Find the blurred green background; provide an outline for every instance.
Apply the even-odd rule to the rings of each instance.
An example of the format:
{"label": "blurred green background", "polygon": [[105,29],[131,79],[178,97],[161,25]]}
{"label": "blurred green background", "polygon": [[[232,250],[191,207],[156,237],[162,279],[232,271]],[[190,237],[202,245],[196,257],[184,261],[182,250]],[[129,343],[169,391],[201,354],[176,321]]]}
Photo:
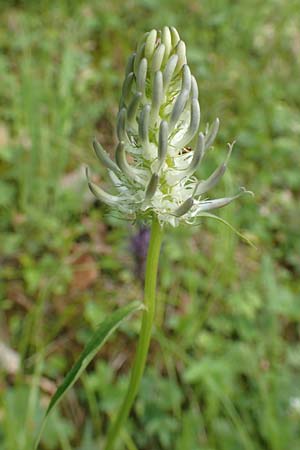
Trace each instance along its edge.
{"label": "blurred green background", "polygon": [[[1,0],[0,47],[0,267],[0,450],[32,450],[33,437],[52,392],[81,351],[95,326],[112,310],[142,296],[142,285],[137,276],[130,242],[139,227],[118,218],[90,196],[82,171],[86,163],[100,177],[104,175],[91,150],[91,139],[94,133],[110,152],[115,146],[114,124],[126,59],[144,32],[165,25],[176,26],[187,47],[189,64],[199,84],[203,128],[218,115],[222,123],[219,136],[199,175],[204,178],[224,157],[227,141],[237,140],[228,173],[213,194],[230,194],[243,185],[255,192],[255,199],[245,197],[218,213],[257,245],[257,251],[243,242],[224,226],[208,219],[201,226],[166,230],[159,275],[159,305],[148,367],[140,393],[118,449],[161,450],[292,450],[300,449],[300,222],[299,205],[300,183],[300,0],[167,0],[67,1]],[[100,450],[110,419],[125,392],[140,322],[136,315],[107,344],[51,418],[43,436],[41,450]]]}

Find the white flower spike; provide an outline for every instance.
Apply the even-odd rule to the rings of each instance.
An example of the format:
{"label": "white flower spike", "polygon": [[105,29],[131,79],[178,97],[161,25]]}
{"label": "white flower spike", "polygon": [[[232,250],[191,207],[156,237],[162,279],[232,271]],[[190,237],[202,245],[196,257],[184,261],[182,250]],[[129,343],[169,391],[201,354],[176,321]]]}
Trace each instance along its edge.
{"label": "white flower spike", "polygon": [[[228,155],[223,163],[205,180],[199,181],[194,175],[201,162],[206,151],[214,143],[219,127],[219,119],[215,120],[205,134],[199,133],[200,111],[197,82],[191,74],[186,57],[186,47],[175,28],[164,27],[161,31],[153,30],[145,34],[134,53],[129,58],[123,85],[117,122],[117,134],[119,141],[115,154],[115,161],[111,160],[100,144],[95,139],[93,144],[96,155],[108,171],[117,194],[109,194],[88,179],[89,186],[93,194],[99,199],[127,216],[145,218],[156,215],[161,225],[168,224],[175,226],[182,222],[192,223],[205,212],[225,206],[241,195],[250,192],[243,189],[235,196],[210,200],[201,197],[215,186],[224,174],[233,145],[229,145]],[[188,146],[198,132],[197,142],[194,151]]]}

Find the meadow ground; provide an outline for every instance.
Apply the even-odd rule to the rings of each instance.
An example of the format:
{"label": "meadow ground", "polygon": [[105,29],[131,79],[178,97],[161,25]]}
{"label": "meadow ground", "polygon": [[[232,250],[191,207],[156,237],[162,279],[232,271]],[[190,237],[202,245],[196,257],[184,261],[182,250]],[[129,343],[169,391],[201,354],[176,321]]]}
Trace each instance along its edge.
{"label": "meadow ground", "polygon": [[[55,0],[48,2],[1,0],[0,25],[0,301],[0,448],[4,450],[31,450],[36,428],[56,386],[78,356],[95,326],[115,308],[142,297],[142,284],[137,270],[141,263],[132,252],[132,238],[140,226],[118,218],[90,196],[82,170],[87,163],[99,178],[104,174],[92,153],[91,142],[94,133],[111,153],[116,143],[114,125],[126,59],[145,30],[174,24],[187,44],[188,61],[199,85],[202,114],[201,130],[218,115],[222,125],[214,148],[201,169],[203,178],[224,158],[227,142],[237,140],[228,172],[214,194],[230,194],[243,185],[255,193],[255,198],[245,197],[218,213],[254,243],[258,249],[249,246],[223,225],[207,219],[200,226],[166,230],[159,273],[159,305],[147,369],[140,393],[118,449],[163,450],[297,450],[300,446],[300,235],[300,100],[299,77],[300,63],[299,0],[203,0],[79,1]],[[110,417],[117,409],[127,384],[139,326],[137,314],[112,337],[71,392],[52,415],[42,439],[41,450],[95,450],[101,448]]]}

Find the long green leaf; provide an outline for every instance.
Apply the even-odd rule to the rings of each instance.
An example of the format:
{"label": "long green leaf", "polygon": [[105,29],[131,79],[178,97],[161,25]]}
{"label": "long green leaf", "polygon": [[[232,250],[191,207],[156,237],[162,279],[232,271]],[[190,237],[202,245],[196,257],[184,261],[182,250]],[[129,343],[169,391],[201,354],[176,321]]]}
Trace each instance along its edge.
{"label": "long green leaf", "polygon": [[50,402],[41,426],[38,437],[36,441],[34,449],[37,449],[45,425],[49,414],[81,375],[81,374],[92,360],[111,334],[116,330],[122,321],[134,312],[143,308],[143,304],[139,302],[133,302],[116,311],[103,321],[99,325],[84,349],[76,363],[73,366],[57,389]]}

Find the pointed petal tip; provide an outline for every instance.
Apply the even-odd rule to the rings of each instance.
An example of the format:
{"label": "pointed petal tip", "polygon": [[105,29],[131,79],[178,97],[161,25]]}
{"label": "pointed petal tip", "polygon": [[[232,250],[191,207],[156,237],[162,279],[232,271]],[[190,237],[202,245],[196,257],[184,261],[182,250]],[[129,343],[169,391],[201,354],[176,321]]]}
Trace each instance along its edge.
{"label": "pointed petal tip", "polygon": [[149,201],[154,195],[156,191],[158,186],[159,176],[157,173],[153,173],[147,187],[145,194],[145,201]]}
{"label": "pointed petal tip", "polygon": [[166,120],[162,120],[160,124],[160,128],[164,134],[165,133],[166,133],[168,129],[168,122]]}
{"label": "pointed petal tip", "polygon": [[91,181],[90,176],[89,168],[87,165],[85,168],[86,177],[87,177],[88,186],[92,194],[99,200],[105,203],[105,204],[113,206],[117,204],[119,200],[120,199],[116,196],[108,193]]}
{"label": "pointed petal tip", "polygon": [[245,195],[249,195],[253,197],[255,196],[254,192],[251,191],[246,189],[245,187],[240,187],[240,195],[247,194]]}
{"label": "pointed petal tip", "polygon": [[217,135],[219,128],[220,123],[219,118],[216,118],[212,125],[208,128],[206,133],[205,136],[205,149],[207,149],[212,146]]}
{"label": "pointed petal tip", "polygon": [[194,200],[193,197],[190,197],[182,203],[174,212],[174,216],[179,217],[183,216],[184,215],[191,209],[194,204]]}
{"label": "pointed petal tip", "polygon": [[92,140],[92,145],[95,151],[96,151],[100,144],[95,135]]}
{"label": "pointed petal tip", "polygon": [[109,155],[104,149],[101,144],[97,141],[96,137],[94,137],[92,142],[93,148],[97,157],[102,164],[108,169],[112,170],[112,171],[116,172],[120,171],[116,164],[112,161]]}
{"label": "pointed petal tip", "polygon": [[227,155],[224,162],[224,164],[226,167],[231,156],[232,151],[236,141],[231,142],[233,143],[229,143],[227,144],[228,148]]}

